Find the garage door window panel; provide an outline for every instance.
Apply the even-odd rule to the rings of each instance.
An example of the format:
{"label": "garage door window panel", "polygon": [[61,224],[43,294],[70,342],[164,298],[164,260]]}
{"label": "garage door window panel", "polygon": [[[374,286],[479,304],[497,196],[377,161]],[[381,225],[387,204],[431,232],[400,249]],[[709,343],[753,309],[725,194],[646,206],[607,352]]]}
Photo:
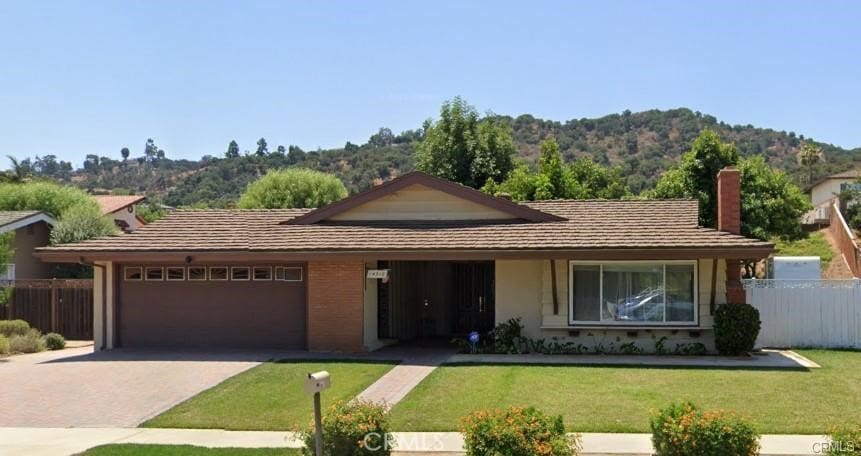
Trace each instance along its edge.
{"label": "garage door window panel", "polygon": [[207,279],[206,268],[204,267],[187,267],[187,275],[188,281],[204,281]]}
{"label": "garage door window panel", "polygon": [[228,279],[229,267],[209,267],[209,281],[227,281]]}
{"label": "garage door window panel", "polygon": [[164,269],[161,267],[145,267],[145,276],[147,281],[164,281]]}
{"label": "garage door window panel", "polygon": [[185,267],[166,267],[166,277],[168,281],[185,281]]}
{"label": "garage door window panel", "polygon": [[134,267],[126,266],[124,269],[124,280],[129,281],[141,281],[143,278],[143,272],[141,267]]}

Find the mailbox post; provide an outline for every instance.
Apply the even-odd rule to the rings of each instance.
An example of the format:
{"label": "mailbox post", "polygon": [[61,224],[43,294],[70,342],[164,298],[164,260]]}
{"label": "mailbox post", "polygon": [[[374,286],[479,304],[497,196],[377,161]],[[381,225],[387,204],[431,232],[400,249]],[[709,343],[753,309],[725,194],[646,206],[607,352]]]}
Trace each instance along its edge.
{"label": "mailbox post", "polygon": [[330,387],[330,375],[326,370],[314,373],[309,373],[305,383],[305,392],[313,395],[314,399],[315,444],[315,452],[316,456],[323,456],[322,435],[321,400],[320,392]]}

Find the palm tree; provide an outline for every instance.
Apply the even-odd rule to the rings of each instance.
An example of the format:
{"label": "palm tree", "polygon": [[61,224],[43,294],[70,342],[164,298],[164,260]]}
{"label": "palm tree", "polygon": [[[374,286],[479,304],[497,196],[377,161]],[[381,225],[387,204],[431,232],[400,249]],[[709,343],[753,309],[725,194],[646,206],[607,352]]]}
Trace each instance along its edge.
{"label": "palm tree", "polygon": [[0,174],[0,181],[11,183],[23,183],[29,180],[32,174],[31,169],[13,156],[7,154],[7,157],[12,165],[10,170]]}
{"label": "palm tree", "polygon": [[822,157],[823,151],[819,146],[809,143],[805,143],[802,147],[800,154],[801,164],[808,168],[808,184],[812,184],[813,176],[813,167]]}

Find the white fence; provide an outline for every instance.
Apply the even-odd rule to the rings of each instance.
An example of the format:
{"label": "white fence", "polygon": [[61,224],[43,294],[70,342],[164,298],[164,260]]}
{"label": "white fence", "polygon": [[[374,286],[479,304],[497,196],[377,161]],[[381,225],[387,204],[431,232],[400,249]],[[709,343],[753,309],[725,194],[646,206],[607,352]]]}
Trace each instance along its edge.
{"label": "white fence", "polygon": [[861,348],[861,280],[744,280],[747,302],[759,310],[762,326],[757,345],[767,347],[827,347],[831,348],[846,347]]}

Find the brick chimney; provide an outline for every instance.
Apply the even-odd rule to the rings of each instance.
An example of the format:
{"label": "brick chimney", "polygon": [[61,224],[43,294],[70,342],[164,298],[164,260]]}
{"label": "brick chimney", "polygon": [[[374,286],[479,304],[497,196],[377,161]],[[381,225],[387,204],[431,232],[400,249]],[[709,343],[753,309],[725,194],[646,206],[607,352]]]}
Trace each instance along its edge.
{"label": "brick chimney", "polygon": [[[740,171],[732,167],[726,167],[717,174],[717,230],[737,235],[741,235],[740,204]],[[726,259],[726,297],[727,303],[743,303],[747,300],[740,281],[741,273],[738,261]]]}

